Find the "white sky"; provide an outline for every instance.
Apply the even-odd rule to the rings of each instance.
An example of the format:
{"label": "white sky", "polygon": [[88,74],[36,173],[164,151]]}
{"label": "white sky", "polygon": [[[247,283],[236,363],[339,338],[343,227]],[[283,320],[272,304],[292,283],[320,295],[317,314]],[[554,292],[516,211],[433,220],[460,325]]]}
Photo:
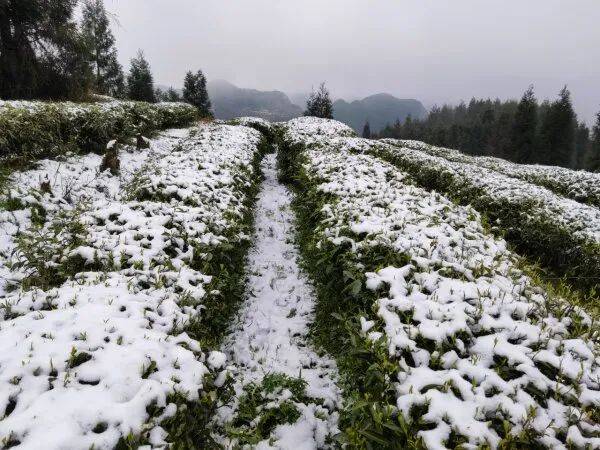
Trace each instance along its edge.
{"label": "white sky", "polygon": [[117,15],[120,25],[113,27],[124,67],[139,48],[144,49],[158,83],[179,86],[186,70],[201,68],[209,79],[223,78],[243,87],[284,90],[289,93],[309,91],[323,79],[335,97],[356,98],[379,92],[388,92],[399,97],[420,99],[426,106],[476,97],[517,98],[533,82],[538,98],[554,97],[565,83],[570,87],[578,114],[590,123],[600,107],[600,0],[186,0],[105,0],[106,8]]}

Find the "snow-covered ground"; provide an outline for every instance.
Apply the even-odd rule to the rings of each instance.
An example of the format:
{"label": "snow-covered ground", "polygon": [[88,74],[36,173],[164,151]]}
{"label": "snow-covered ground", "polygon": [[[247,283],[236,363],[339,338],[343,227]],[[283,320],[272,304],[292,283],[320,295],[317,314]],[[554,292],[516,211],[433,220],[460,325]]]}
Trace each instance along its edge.
{"label": "snow-covered ground", "polygon": [[[296,143],[310,144],[304,168],[312,186],[322,193],[324,217],[315,231],[321,246],[346,246],[353,255],[349,261],[360,271],[368,261],[369,249],[386,248],[409,258],[407,265],[383,267],[375,272],[365,272],[366,287],[379,295],[374,306],[376,312],[362,318],[363,333],[375,345],[383,344],[398,367],[397,378],[389,381],[397,393],[396,407],[430,449],[444,449],[452,433],[472,448],[486,444],[495,449],[502,440],[521,435],[547,448],[600,447],[600,426],[597,422],[597,412],[600,407],[600,354],[591,319],[583,311],[549,295],[519,270],[518,258],[509,251],[505,242],[485,232],[480,215],[472,208],[459,206],[440,195],[415,187],[407,174],[373,156],[360,153],[380,144],[362,139],[319,139],[312,136],[304,139],[301,120],[289,127],[284,138]],[[412,415],[417,407],[423,411],[417,418]]]}
{"label": "snow-covered ground", "polygon": [[[0,399],[0,443],[22,449],[113,449],[121,437],[132,435],[156,447],[164,446],[165,431],[159,426],[163,418],[172,416],[177,410],[168,397],[176,393],[191,401],[197,399],[207,376],[218,378],[223,355],[203,348],[185,332],[187,323],[202,317],[205,296],[219,294],[211,289],[213,278],[193,268],[216,246],[225,243],[235,246],[248,237],[239,232],[239,222],[247,215],[246,195],[256,178],[252,163],[259,151],[260,133],[245,127],[202,125],[192,130],[166,132],[146,150],[124,149],[120,152],[121,174],[99,173],[100,156],[69,157],[66,161],[42,161],[36,170],[14,174],[9,183],[10,192],[1,199],[11,207],[0,213]],[[49,189],[42,190],[41,183],[48,178]]]}
{"label": "snow-covered ground", "polygon": [[[267,438],[256,444],[256,448],[307,449],[327,448],[327,440],[337,433],[337,409],[340,395],[335,383],[337,375],[335,362],[326,356],[318,355],[306,342],[308,327],[313,318],[314,293],[298,266],[298,253],[293,243],[295,225],[290,205],[291,193],[277,181],[275,154],[269,154],[263,161],[262,169],[265,179],[259,193],[255,212],[256,228],[247,269],[247,297],[244,307],[224,348],[235,368],[235,384],[236,398],[233,405],[222,412],[220,421],[247,432],[254,429],[267,410],[280,408],[282,402],[292,402],[300,414],[294,423],[279,424]],[[298,395],[284,386],[278,386],[273,392],[268,392],[254,422],[249,424],[237,419],[240,398],[247,394],[249,385],[262,385],[265,376],[283,374],[292,379],[301,379],[306,382],[304,395]],[[229,449],[237,443],[231,437],[226,444]]]}
{"label": "snow-covered ground", "polygon": [[[250,200],[259,178],[254,165],[261,153],[261,134],[247,125],[275,134],[272,124],[243,117],[237,126],[207,123],[187,130],[171,130],[150,141],[150,149],[121,148],[119,175],[98,171],[102,157],[93,154],[41,161],[35,169],[11,175],[8,192],[0,194],[0,448],[35,449],[110,449],[130,434],[154,448],[166,448],[165,419],[177,413],[173,395],[192,401],[218,395],[204,386],[226,387],[232,381],[233,399],[219,398],[213,436],[227,448],[317,449],[335,447],[339,412],[344,407],[335,360],[312,346],[307,334],[314,317],[315,293],[299,267],[291,193],[277,181],[276,155],[265,156],[261,167],[264,177],[256,203],[254,236],[246,234]],[[585,312],[550,295],[522,272],[519,259],[503,240],[488,233],[477,210],[456,204],[442,195],[417,187],[409,174],[375,156],[384,149],[423,164],[434,164],[493,195],[538,202],[532,213],[550,214],[583,239],[598,241],[599,220],[593,209],[494,170],[355,137],[354,131],[339,122],[302,117],[281,125],[288,150],[304,147],[303,180],[323,203],[321,221],[314,231],[320,249],[339,248],[345,264],[361,276],[358,292],[376,300],[361,319],[363,340],[396,368],[389,384],[394,395],[393,414],[401,414],[429,449],[443,449],[451,438],[469,448],[504,445],[514,437],[549,448],[600,448],[600,355],[596,326]],[[219,271],[203,273],[219,250],[241,246],[250,240],[252,245],[246,268],[246,299],[221,350],[202,347],[188,325],[203,326],[210,305],[227,300],[218,289]],[[396,265],[380,263],[391,254]]]}

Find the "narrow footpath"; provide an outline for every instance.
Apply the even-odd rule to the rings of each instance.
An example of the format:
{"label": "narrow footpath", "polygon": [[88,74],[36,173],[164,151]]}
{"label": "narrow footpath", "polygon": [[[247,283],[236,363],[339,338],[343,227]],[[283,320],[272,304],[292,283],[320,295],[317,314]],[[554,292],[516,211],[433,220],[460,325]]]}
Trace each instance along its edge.
{"label": "narrow footpath", "polygon": [[[336,411],[340,400],[340,391],[336,385],[337,373],[335,361],[327,356],[321,356],[311,349],[306,340],[309,325],[313,319],[315,296],[312,288],[298,266],[298,252],[294,244],[294,216],[290,206],[292,195],[277,179],[276,154],[269,154],[263,160],[261,167],[265,178],[257,199],[253,245],[248,258],[246,299],[232,333],[225,342],[223,351],[229,355],[231,363],[237,367],[234,404],[221,412],[219,420],[230,431],[224,443],[227,448],[237,448],[246,444],[253,448],[264,449],[292,449],[296,450],[330,448],[328,444],[337,432],[338,415]],[[247,420],[249,408],[253,408],[257,416],[251,421]],[[254,440],[262,439],[257,443],[248,439],[248,433],[253,433]]]}

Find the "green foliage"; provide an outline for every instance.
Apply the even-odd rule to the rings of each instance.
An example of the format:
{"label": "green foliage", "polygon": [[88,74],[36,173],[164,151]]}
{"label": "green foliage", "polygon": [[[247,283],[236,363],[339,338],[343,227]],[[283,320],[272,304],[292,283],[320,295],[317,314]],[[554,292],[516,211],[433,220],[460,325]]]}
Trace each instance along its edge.
{"label": "green foliage", "polygon": [[181,102],[182,98],[178,91],[174,87],[169,87],[165,92],[157,88],[155,92],[157,101],[161,102]]}
{"label": "green foliage", "polygon": [[82,38],[86,46],[88,60],[92,68],[94,80],[94,86],[96,93],[122,98],[125,94],[124,77],[122,69],[117,59],[117,51],[115,45],[115,39],[110,29],[110,25],[104,5],[102,0],[84,0],[83,5],[81,27]]}
{"label": "green foliage", "polygon": [[505,155],[508,159],[521,163],[525,163],[534,162],[536,158],[535,152],[536,148],[537,117],[537,101],[534,95],[533,86],[530,86],[523,96],[517,107],[512,128],[510,147]]}
{"label": "green foliage", "polygon": [[84,225],[79,221],[80,210],[62,211],[49,223],[45,224],[45,211],[40,207],[36,205],[31,207],[33,226],[25,232],[18,235],[16,239],[16,249],[17,261],[13,267],[23,269],[28,274],[21,282],[24,289],[36,286],[46,289],[62,284],[66,279],[82,271],[85,263],[79,256],[70,256],[71,251],[85,243],[87,232]]}
{"label": "green foliage", "polygon": [[367,121],[364,126],[362,136],[363,138],[370,139],[371,137],[371,131],[369,122]]}
{"label": "green foliage", "polygon": [[[236,414],[232,422],[225,427],[225,431],[228,436],[237,440],[238,445],[254,445],[263,440],[269,438],[270,434],[277,426],[288,423],[295,423],[301,415],[295,403],[316,403],[316,399],[309,398],[306,394],[306,381],[301,378],[292,378],[282,373],[272,373],[265,376],[260,384],[252,383],[245,385],[237,407]],[[291,393],[290,398],[278,403],[277,398],[286,390]]]}
{"label": "green foliage", "polygon": [[587,155],[586,159],[591,170],[600,171],[600,111],[596,116],[596,121],[593,127],[591,143],[588,155]]}
{"label": "green foliage", "polygon": [[325,83],[321,83],[318,90],[312,92],[307,102],[306,110],[304,113],[305,116],[311,116],[329,119],[333,119],[333,107],[329,92],[325,86]]}
{"label": "green foliage", "polygon": [[196,112],[186,105],[164,107],[141,102],[119,102],[114,105],[90,104],[52,103],[36,104],[34,108],[6,106],[0,107],[0,158],[25,161],[37,158],[60,155],[70,151],[103,151],[111,139],[125,139],[139,132],[146,134],[158,129],[187,125],[196,118]]}
{"label": "green foliage", "polygon": [[200,116],[203,117],[212,117],[211,108],[211,104],[206,86],[206,78],[200,69],[196,74],[195,74],[190,71],[187,72],[184,79],[183,98],[184,101],[191,104],[197,108]]}
{"label": "green foliage", "polygon": [[85,47],[73,17],[78,0],[58,0],[50,2],[43,0],[5,0],[0,3],[0,99],[31,99],[35,98],[52,99],[80,99],[86,95],[91,79],[91,74],[85,56]]}
{"label": "green foliage", "polygon": [[578,124],[576,115],[572,108],[569,91],[565,87],[555,102],[544,101],[539,106],[533,92],[533,87],[529,87],[518,103],[513,100],[504,101],[488,99],[473,99],[466,105],[463,101],[457,106],[445,105],[441,107],[433,106],[426,119],[415,121],[407,118],[403,124],[399,120],[394,124],[388,125],[377,136],[381,138],[391,138],[421,140],[433,145],[457,149],[467,154],[493,156],[507,159],[515,162],[533,164],[548,164],[593,170],[595,166],[588,133],[584,124]]}
{"label": "green foliage", "polygon": [[[250,245],[250,241],[235,239],[240,233],[251,236],[253,227],[253,208],[261,179],[259,167],[262,156],[271,149],[271,144],[265,137],[260,145],[260,149],[253,162],[253,173],[257,175],[250,186],[238,186],[247,193],[244,205],[244,215],[242,219],[236,217],[238,224],[227,236],[230,242],[216,246],[206,246],[195,244],[193,267],[205,274],[213,276],[213,281],[207,288],[207,295],[202,301],[204,308],[201,313],[172,333],[185,332],[193,339],[197,340],[205,351],[219,347],[229,328],[232,318],[244,298],[245,286],[245,268],[246,256]],[[207,448],[219,448],[212,435],[214,427],[213,420],[219,406],[230,402],[234,395],[231,378],[228,377],[224,384],[217,386],[213,375],[208,375],[204,380],[199,401],[189,401],[180,395],[171,396],[169,400],[177,405],[177,413],[160,424],[168,433],[168,439],[174,449]],[[193,299],[182,295],[180,307],[188,303],[192,306],[196,306]],[[157,411],[154,415],[159,415],[161,411]]]}
{"label": "green foliage", "polygon": [[277,156],[278,178],[280,182],[290,184],[295,182],[295,178],[299,172],[300,169],[299,156],[303,149],[302,145],[296,144],[291,144],[285,141],[281,140],[278,146]]}
{"label": "green foliage", "polygon": [[391,449],[420,448],[420,441],[416,436],[417,427],[407,424],[395,408],[395,395],[391,382],[396,376],[399,366],[389,361],[386,345],[382,342],[369,343],[360,332],[359,316],[370,315],[375,293],[366,290],[362,271],[357,271],[358,262],[366,263],[373,268],[398,262],[388,260],[375,249],[359,261],[350,249],[329,244],[317,246],[314,234],[316,217],[310,211],[320,211],[321,202],[315,202],[315,193],[299,190],[293,202],[301,228],[298,239],[305,262],[305,268],[316,283],[318,298],[315,321],[311,334],[316,344],[324,348],[336,358],[342,379],[345,399],[340,419],[341,434],[338,438],[339,442],[352,448],[387,448]]}
{"label": "green foliage", "polygon": [[[235,218],[237,225],[227,232],[227,241],[216,246],[193,243],[194,249],[194,257],[192,261],[192,267],[204,274],[213,276],[213,280],[207,288],[207,294],[202,303],[204,308],[199,316],[186,325],[186,331],[204,347],[211,348],[217,348],[225,334],[228,330],[232,319],[244,297],[245,287],[245,274],[244,270],[246,257],[251,242],[247,239],[238,239],[239,234],[248,236],[253,234],[253,208],[258,190],[261,174],[259,167],[263,152],[259,152],[253,162],[255,178],[252,186],[239,186],[247,193],[244,205],[244,215],[242,219]],[[262,148],[266,150],[266,141],[263,141]]]}
{"label": "green foliage", "polygon": [[[336,199],[316,189],[318,182],[308,176],[303,169],[301,148],[289,155],[287,171],[294,166],[298,171],[291,176],[296,194],[293,203],[299,226],[297,241],[304,260],[304,267],[314,281],[317,292],[316,319],[310,333],[316,345],[324,348],[336,358],[344,394],[344,406],[341,412],[339,443],[347,448],[390,449],[423,449],[424,445],[417,432],[431,429],[432,425],[423,419],[427,406],[414,407],[406,416],[397,410],[394,384],[401,368],[394,356],[390,355],[385,336],[374,342],[365,338],[358,317],[375,317],[374,302],[381,293],[365,289],[364,273],[388,266],[401,267],[410,263],[410,257],[383,246],[359,246],[368,250],[355,253],[347,244],[335,245],[324,237],[322,231],[322,208]],[[532,425],[536,411],[530,408],[519,433],[514,433],[511,423],[505,420],[501,411],[489,415],[489,422],[501,439],[499,449],[539,448],[539,434]],[[549,284],[538,278],[542,274],[522,260],[527,274],[550,294],[547,306],[555,317],[571,316],[573,306],[563,301],[577,299],[572,303],[581,304],[598,300],[593,294],[585,298],[571,291],[565,294],[566,285],[548,288]],[[501,378],[509,380],[522,375],[519,368],[503,357],[494,358],[493,367]],[[593,340],[599,336],[598,326],[574,319],[568,331],[573,336],[588,336]],[[439,344],[416,335],[417,346],[442,355],[455,345],[451,342]],[[543,405],[549,395],[566,402],[565,396],[574,394],[557,392],[544,393],[529,385],[525,391]],[[572,380],[566,380],[554,366],[539,364],[539,369],[547,376],[558,383],[572,384]],[[453,429],[444,444],[449,448],[460,448],[466,441],[466,437]],[[368,236],[354,235],[347,229],[343,234],[366,245]],[[433,387],[444,392],[450,390],[460,399],[460,394],[452,384]],[[403,323],[414,323],[411,310],[399,315]],[[439,179],[442,186],[452,181],[441,172],[430,177]],[[410,366],[415,366],[410,352],[402,352],[402,356]],[[432,359],[430,367],[442,369],[440,363]],[[462,342],[468,342],[470,337],[466,333],[459,335]],[[381,329],[383,323],[377,318],[375,329]],[[455,186],[448,188],[450,192],[462,192]],[[549,232],[537,230],[543,235]]]}
{"label": "green foliage", "polygon": [[382,340],[374,343],[367,341],[362,333],[358,317],[371,316],[376,294],[365,287],[365,272],[390,265],[405,266],[410,258],[386,248],[375,246],[364,252],[359,256],[346,245],[337,246],[328,241],[319,239],[319,228],[324,204],[335,200],[318,190],[302,169],[302,146],[292,147],[287,142],[279,142],[279,168],[284,180],[292,186],[296,193],[292,204],[297,220],[297,242],[303,257],[303,266],[315,284],[317,295],[315,321],[311,328],[311,337],[318,348],[323,348],[336,358],[345,399],[340,419],[341,434],[337,438],[339,444],[352,448],[379,449],[419,449],[423,446],[416,434],[422,425],[416,417],[410,424],[399,414],[395,405],[395,393],[391,382],[396,376],[400,366],[389,359],[386,346]]}
{"label": "green foliage", "polygon": [[473,98],[467,105],[463,102],[456,106],[445,105],[441,107],[434,106],[425,120],[406,120],[404,124],[399,121],[386,127],[377,136],[384,137],[421,140],[431,144],[459,149],[466,153],[476,155],[489,155],[501,157],[510,157],[510,137],[512,133],[513,121],[517,108],[517,102],[511,100],[504,102],[497,100]]}
{"label": "green foliage", "polygon": [[130,100],[141,101],[153,103],[156,101],[155,94],[153,77],[151,71],[149,63],[145,58],[143,53],[140,49],[135,58],[131,58],[131,64],[129,73],[127,77],[127,95]]}
{"label": "green foliage", "polygon": [[550,165],[557,165],[565,167],[569,167],[574,149],[576,118],[571,102],[570,93],[566,86],[559,92],[559,98],[551,104],[541,123],[540,138],[540,143],[539,143],[541,162]]}

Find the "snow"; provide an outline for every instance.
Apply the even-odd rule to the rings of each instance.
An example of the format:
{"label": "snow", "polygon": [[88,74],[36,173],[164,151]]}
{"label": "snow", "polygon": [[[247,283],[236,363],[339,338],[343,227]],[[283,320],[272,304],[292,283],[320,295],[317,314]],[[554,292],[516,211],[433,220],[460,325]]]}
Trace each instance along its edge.
{"label": "snow", "polygon": [[[385,267],[373,273],[364,273],[367,287],[379,294],[374,306],[376,313],[361,320],[363,334],[374,341],[383,338],[391,360],[398,364],[399,376],[392,384],[397,393],[397,408],[410,422],[412,408],[420,404],[426,411],[422,419],[430,425],[417,433],[429,448],[444,448],[452,430],[466,439],[470,448],[486,444],[495,449],[502,438],[491,425],[491,420],[508,420],[510,433],[516,435],[526,428],[538,434],[537,442],[548,448],[568,448],[565,436],[579,446],[597,447],[600,425],[588,419],[572,421],[569,417],[588,417],[589,411],[600,409],[600,355],[597,342],[587,334],[592,322],[585,312],[549,295],[520,271],[518,257],[510,252],[505,242],[487,233],[482,226],[480,215],[470,207],[459,206],[440,195],[414,186],[409,175],[367,153],[374,153],[383,144],[363,139],[336,137],[337,126],[321,133],[328,138],[305,136],[302,127],[289,123],[284,140],[305,146],[307,159],[304,168],[310,181],[328,200],[322,210],[324,218],[315,231],[323,246],[347,244],[357,258],[356,269],[361,270],[360,260],[366,249],[383,246],[408,256],[410,262],[402,267]],[[533,190],[563,206],[584,208],[544,190],[511,178],[505,177],[519,184],[522,196]],[[411,150],[401,149],[425,164],[443,164],[455,168],[452,163]],[[499,179],[478,170],[473,182],[484,184]],[[470,167],[459,172],[466,177]],[[584,325],[577,331],[576,323]]]}
{"label": "snow", "polygon": [[434,167],[444,172],[445,176],[451,176],[458,185],[462,184],[479,189],[486,196],[495,202],[502,201],[518,205],[524,205],[523,209],[529,210],[532,217],[537,218],[542,218],[550,222],[559,224],[584,243],[595,245],[600,244],[600,209],[593,206],[586,205],[557,194],[546,188],[498,172],[478,165],[449,160],[439,156],[433,156],[420,150],[415,150],[411,148],[382,144],[371,150],[377,154],[389,154],[408,161],[415,162],[424,166]]}
{"label": "snow", "polygon": [[539,185],[572,199],[600,207],[600,173],[593,173],[581,170],[573,170],[561,167],[540,165],[526,165],[513,163],[499,158],[483,156],[477,157],[464,154],[456,150],[434,146],[419,141],[388,139],[382,139],[381,141],[392,145],[419,150],[434,156],[438,156],[454,162],[471,164],[495,171],[507,176]]}
{"label": "snow", "polygon": [[[0,100],[0,113],[12,109],[18,109],[32,112],[49,107],[54,107],[66,112],[74,118],[78,115],[92,107],[104,112],[109,112],[117,116],[127,114],[125,111],[137,103],[133,101],[125,101],[113,99],[110,101],[91,103],[84,103],[62,102],[58,103],[52,102],[28,101],[24,100]],[[167,112],[181,111],[183,109],[190,109],[194,106],[180,102],[161,102],[152,104],[153,107]]]}
{"label": "snow", "polygon": [[[235,388],[238,397],[243,391],[243,387],[251,383],[260,383],[265,374],[282,373],[294,378],[301,376],[307,383],[307,396],[322,401],[323,405],[297,403],[302,415],[295,423],[278,426],[273,432],[271,441],[264,441],[255,448],[302,449],[323,448],[326,437],[337,433],[337,409],[340,399],[340,392],[336,385],[337,373],[335,362],[326,356],[319,356],[307,344],[308,325],[313,320],[314,292],[297,265],[298,253],[293,243],[294,221],[290,205],[291,193],[277,181],[275,155],[271,154],[264,158],[262,168],[265,179],[258,196],[255,214],[256,220],[256,230],[248,260],[247,300],[231,334],[227,340],[224,351],[229,354],[237,372]],[[223,413],[222,421],[227,422],[235,414],[235,406]]]}
{"label": "snow", "polygon": [[342,137],[351,137],[356,136],[354,130],[341,122],[329,119],[322,119],[314,117],[300,117],[291,120],[285,124],[288,136],[293,134],[295,140],[302,140],[306,143],[315,140],[321,140],[329,138]]}
{"label": "snow", "polygon": [[[259,150],[260,133],[248,128],[205,124],[193,129],[164,132],[146,151],[125,147],[120,151],[121,171],[119,176],[98,172],[101,156],[87,155],[40,161],[36,169],[11,175],[7,195],[21,202],[15,211],[0,211],[0,442],[20,442],[19,449],[54,448],[114,448],[120,438],[132,433],[155,446],[164,446],[165,431],[160,426],[162,418],[173,415],[177,409],[168,399],[175,391],[191,401],[197,399],[206,375],[222,380],[226,372],[223,353],[202,348],[184,332],[189,320],[202,316],[203,300],[213,279],[191,267],[192,257],[202,258],[221,242],[237,243],[247,238],[237,231],[246,211],[245,200],[255,178],[252,163]],[[22,286],[22,282],[38,273],[18,244],[23,236],[40,236],[53,257],[38,262],[48,268],[61,267],[75,254],[82,256],[85,263],[61,285],[44,288]],[[70,246],[69,234],[62,221],[69,219],[82,223],[79,245]],[[33,207],[45,210],[45,223],[40,227],[32,223]],[[50,179],[51,193],[40,192],[40,180]],[[154,403],[163,412],[150,418],[146,408]],[[54,226],[61,225],[58,242],[52,239]]]}
{"label": "snow", "polygon": [[[238,119],[239,126],[206,123],[190,129],[167,130],[150,141],[150,149],[119,148],[120,174],[100,173],[101,156],[92,154],[40,161],[34,169],[13,174],[0,200],[13,207],[0,211],[0,445],[17,444],[17,449],[111,449],[129,433],[141,438],[144,448],[166,448],[168,437],[161,420],[178,412],[170,397],[176,392],[190,401],[197,400],[209,376],[219,388],[233,375],[234,401],[219,408],[215,422],[226,430],[236,414],[246,387],[260,384],[268,375],[279,374],[306,381],[305,396],[300,399],[287,387],[267,393],[257,415],[293,401],[300,418],[276,427],[252,449],[326,449],[337,432],[342,393],[335,361],[310,345],[307,329],[314,319],[315,292],[299,267],[290,192],[277,181],[275,155],[264,157],[261,168],[264,176],[255,211],[255,232],[251,238],[240,232],[240,222],[248,213],[248,194],[257,181],[253,166],[263,136],[249,127],[283,127],[285,142],[304,146],[306,179],[326,200],[322,221],[315,230],[320,245],[347,245],[353,254],[351,261],[375,296],[372,312],[359,319],[362,336],[374,346],[383,345],[399,374],[388,382],[396,397],[393,408],[410,422],[414,406],[421,406],[427,427],[412,427],[429,449],[444,449],[452,431],[467,440],[466,448],[488,445],[496,449],[503,440],[496,424],[506,421],[513,436],[527,430],[545,448],[600,448],[600,425],[594,421],[600,405],[600,356],[595,325],[585,312],[544,291],[519,269],[520,260],[501,239],[488,234],[474,208],[456,205],[444,196],[416,187],[410,176],[377,157],[382,151],[397,152],[422,164],[431,164],[483,189],[488,195],[533,202],[532,214],[548,214],[586,242],[600,242],[598,209],[580,204],[536,185],[537,181],[524,167],[507,174],[511,166],[488,160],[458,160],[461,156],[411,143],[383,143],[357,138],[350,128],[336,121],[304,117],[276,126],[251,117]],[[247,263],[246,299],[221,350],[204,348],[186,333],[186,324],[202,317],[207,297],[215,294],[213,277],[199,271],[193,261],[209,258],[216,245],[237,245],[250,238],[253,244]],[[386,248],[405,257],[406,264],[381,266],[371,273],[363,268],[367,249]],[[46,286],[29,283],[46,270],[65,277]],[[557,169],[560,184],[579,177]],[[235,449],[235,437],[218,436],[224,446]],[[36,107],[28,103],[0,102],[0,107]],[[159,409],[152,417],[147,411],[151,404]],[[46,179],[51,192],[40,189]],[[24,244],[34,242],[33,255]],[[97,107],[112,108],[110,101]]]}

